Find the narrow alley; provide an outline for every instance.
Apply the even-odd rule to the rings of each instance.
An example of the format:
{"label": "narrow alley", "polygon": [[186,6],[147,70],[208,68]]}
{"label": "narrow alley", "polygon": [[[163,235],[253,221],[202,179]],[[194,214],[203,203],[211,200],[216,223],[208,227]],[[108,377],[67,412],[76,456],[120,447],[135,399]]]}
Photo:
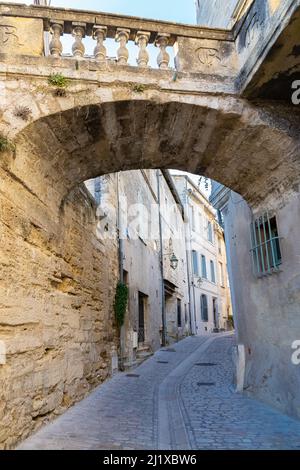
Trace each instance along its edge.
{"label": "narrow alley", "polygon": [[300,422],[286,416],[268,406],[246,396],[234,393],[233,384],[233,358],[232,353],[235,339],[232,334],[225,333],[199,337],[189,337],[171,347],[160,349],[156,354],[130,373],[119,373],[98,388],[88,397],[39,431],[20,445],[18,449],[108,449],[115,450],[156,449],[269,449],[300,449]]}

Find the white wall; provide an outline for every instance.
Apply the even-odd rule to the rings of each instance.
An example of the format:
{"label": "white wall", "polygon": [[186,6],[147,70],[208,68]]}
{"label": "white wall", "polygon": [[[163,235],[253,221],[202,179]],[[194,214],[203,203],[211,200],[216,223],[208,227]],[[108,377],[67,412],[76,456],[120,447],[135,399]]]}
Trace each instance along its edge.
{"label": "white wall", "polygon": [[253,274],[250,253],[251,246],[250,231],[250,224],[252,220],[252,213],[245,201],[235,193],[231,193],[227,209],[224,213],[227,238],[231,255],[231,270],[234,289],[234,311],[239,343],[244,345],[246,354],[246,364],[245,387],[248,393],[252,394],[292,415],[300,417],[300,365],[292,364],[292,345],[295,340],[300,340],[300,245],[299,241],[300,225],[300,196],[297,192],[287,204],[276,211],[278,230],[281,237],[282,264],[280,272],[260,278]]}

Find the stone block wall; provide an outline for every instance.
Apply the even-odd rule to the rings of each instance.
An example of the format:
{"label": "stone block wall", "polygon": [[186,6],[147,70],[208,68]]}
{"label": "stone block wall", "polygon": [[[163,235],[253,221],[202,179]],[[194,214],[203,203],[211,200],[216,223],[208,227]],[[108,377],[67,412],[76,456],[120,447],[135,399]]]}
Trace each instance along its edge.
{"label": "stone block wall", "polygon": [[42,157],[39,169],[35,174],[32,164],[33,154],[19,147],[14,155],[0,154],[0,237],[1,241],[0,260],[0,340],[7,353],[0,366],[0,449],[12,447],[44,423],[61,413],[109,376],[111,371],[111,356],[118,343],[114,321],[113,302],[118,271],[117,246],[115,240],[99,241],[96,236],[96,214],[94,204],[84,187],[77,187],[57,206],[59,187],[54,182],[55,173]]}

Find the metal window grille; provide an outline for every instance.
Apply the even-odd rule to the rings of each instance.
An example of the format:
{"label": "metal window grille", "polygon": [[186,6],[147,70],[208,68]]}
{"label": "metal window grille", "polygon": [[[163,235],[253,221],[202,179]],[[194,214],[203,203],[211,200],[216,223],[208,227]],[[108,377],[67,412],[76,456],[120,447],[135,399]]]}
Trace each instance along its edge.
{"label": "metal window grille", "polygon": [[270,216],[268,212],[254,220],[251,225],[251,242],[252,246],[251,251],[253,271],[256,276],[263,276],[272,274],[279,271],[279,268],[282,263],[282,259],[280,245],[280,238],[278,232],[276,217],[274,216]]}

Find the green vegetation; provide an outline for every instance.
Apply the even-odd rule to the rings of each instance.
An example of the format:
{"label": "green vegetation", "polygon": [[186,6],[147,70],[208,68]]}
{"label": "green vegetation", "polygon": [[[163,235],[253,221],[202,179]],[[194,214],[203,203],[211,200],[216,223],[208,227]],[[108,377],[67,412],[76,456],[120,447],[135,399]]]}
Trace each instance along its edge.
{"label": "green vegetation", "polygon": [[126,284],[119,282],[118,283],[116,289],[115,300],[114,305],[114,309],[117,323],[120,328],[123,325],[128,301],[128,288]]}
{"label": "green vegetation", "polygon": [[133,84],[132,86],[132,90],[135,92],[139,93],[143,93],[145,91],[146,87],[142,84]]}
{"label": "green vegetation", "polygon": [[66,88],[68,85],[68,80],[62,74],[58,73],[54,74],[53,74],[48,78],[48,82],[49,84],[58,88]]}

